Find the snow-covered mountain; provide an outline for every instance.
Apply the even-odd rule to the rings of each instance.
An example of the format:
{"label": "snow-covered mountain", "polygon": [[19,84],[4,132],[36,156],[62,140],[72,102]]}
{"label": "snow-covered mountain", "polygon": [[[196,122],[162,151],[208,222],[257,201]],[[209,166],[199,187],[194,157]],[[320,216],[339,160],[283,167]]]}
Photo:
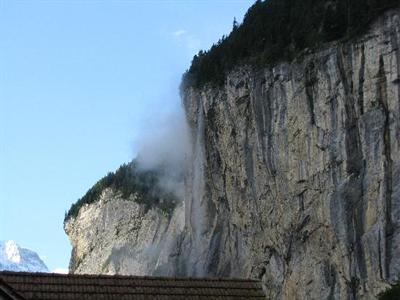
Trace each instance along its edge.
{"label": "snow-covered mountain", "polygon": [[45,264],[40,258],[37,253],[28,249],[22,248],[18,245],[12,239],[7,241],[0,241],[0,270],[18,271],[39,272],[50,272]]}

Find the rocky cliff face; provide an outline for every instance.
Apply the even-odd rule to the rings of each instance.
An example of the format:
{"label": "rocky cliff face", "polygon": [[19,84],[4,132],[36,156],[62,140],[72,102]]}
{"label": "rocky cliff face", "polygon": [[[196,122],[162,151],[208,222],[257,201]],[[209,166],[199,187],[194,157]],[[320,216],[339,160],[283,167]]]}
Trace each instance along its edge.
{"label": "rocky cliff face", "polygon": [[99,201],[82,207],[79,211],[78,216],[68,219],[64,225],[65,230],[69,237],[73,248],[70,264],[70,272],[77,273],[102,274],[173,275],[178,272],[176,259],[184,223],[183,209],[181,205],[176,208],[173,214],[169,215],[157,208],[147,210],[143,205],[139,204],[132,199],[123,199],[120,192],[107,188],[101,195]]}
{"label": "rocky cliff face", "polygon": [[[202,141],[198,153],[203,153],[201,167],[204,183],[204,194],[196,197],[194,192],[187,197],[187,226],[192,228],[194,239],[201,239],[195,263],[204,275],[254,277],[262,279],[269,297],[289,299],[337,299],[372,298],[392,283],[399,281],[400,271],[400,65],[400,12],[396,10],[386,13],[365,36],[340,44],[333,44],[325,49],[304,55],[296,61],[260,70],[242,67],[229,75],[223,88],[186,88],[183,92],[184,103],[195,141]],[[197,191],[195,179],[190,191]]]}
{"label": "rocky cliff face", "polygon": [[192,137],[192,153],[188,156],[191,164],[187,174],[185,199],[169,219],[155,208],[146,212],[136,203],[119,198],[115,192],[106,191],[99,202],[84,206],[77,217],[67,222],[65,227],[73,245],[72,272],[240,277],[260,278],[270,299],[371,299],[400,279],[400,12],[398,8],[385,13],[366,34],[347,42],[336,43],[314,52],[307,51],[292,63],[281,63],[272,68],[257,69],[243,66],[230,73],[223,87],[183,88],[182,94]]}
{"label": "rocky cliff face", "polygon": [[348,43],[332,45],[324,50],[306,54],[297,61],[281,64],[271,69],[256,70],[242,67],[228,76],[226,85],[222,88],[184,89],[184,102],[195,140],[202,140],[204,191],[202,197],[187,197],[187,225],[196,232],[196,220],[201,212],[201,250],[197,261],[203,274],[219,276],[235,276],[256,277],[262,279],[271,298],[300,299],[344,299],[360,297],[372,298],[390,283],[397,281],[400,274],[400,176],[400,27],[399,10],[389,12],[375,24],[369,33]]}

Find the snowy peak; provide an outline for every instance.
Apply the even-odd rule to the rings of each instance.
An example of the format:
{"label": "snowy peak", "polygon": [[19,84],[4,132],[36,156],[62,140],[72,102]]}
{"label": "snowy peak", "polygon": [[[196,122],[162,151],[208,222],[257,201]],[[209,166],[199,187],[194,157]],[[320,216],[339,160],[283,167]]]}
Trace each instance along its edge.
{"label": "snowy peak", "polygon": [[37,253],[28,249],[22,248],[13,240],[7,241],[0,241],[0,270],[20,271],[37,272],[49,272],[48,268],[40,258]]}
{"label": "snowy peak", "polygon": [[6,241],[4,247],[4,252],[5,256],[10,262],[14,263],[19,264],[21,260],[20,251],[19,253],[18,245],[12,240],[8,240],[10,241]]}

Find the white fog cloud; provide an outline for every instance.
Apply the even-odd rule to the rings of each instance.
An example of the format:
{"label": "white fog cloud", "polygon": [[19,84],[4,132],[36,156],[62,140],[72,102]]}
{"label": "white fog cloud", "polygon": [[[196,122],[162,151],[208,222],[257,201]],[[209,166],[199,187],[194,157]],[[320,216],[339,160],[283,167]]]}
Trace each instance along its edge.
{"label": "white fog cloud", "polygon": [[178,30],[174,32],[173,31],[173,35],[176,37],[179,37],[185,34],[186,32],[185,30],[181,29],[179,30]]}
{"label": "white fog cloud", "polygon": [[173,32],[172,33],[173,37],[181,44],[187,48],[190,51],[191,55],[198,52],[201,48],[201,43],[200,39],[189,33],[185,30],[184,29],[180,29]]}
{"label": "white fog cloud", "polygon": [[190,150],[189,131],[183,110],[178,111],[161,116],[148,122],[146,129],[141,132],[135,143],[138,150],[137,158],[140,168],[147,170],[156,169],[162,167],[165,172],[164,176],[160,180],[160,185],[170,191],[174,193],[180,198],[183,196],[183,174],[186,167],[187,160],[187,156]]}
{"label": "white fog cloud", "polygon": [[51,271],[51,273],[66,274],[68,274],[68,269],[64,268],[55,268],[55,269]]}

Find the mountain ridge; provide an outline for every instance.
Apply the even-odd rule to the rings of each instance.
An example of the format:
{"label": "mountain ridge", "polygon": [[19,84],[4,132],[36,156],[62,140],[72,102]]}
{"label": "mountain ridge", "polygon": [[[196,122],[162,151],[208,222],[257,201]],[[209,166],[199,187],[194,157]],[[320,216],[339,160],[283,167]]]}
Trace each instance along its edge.
{"label": "mountain ridge", "polygon": [[49,270],[37,253],[31,250],[24,248],[20,247],[16,242],[12,240],[6,241],[0,241],[0,270],[16,271],[37,272],[49,272]]}

